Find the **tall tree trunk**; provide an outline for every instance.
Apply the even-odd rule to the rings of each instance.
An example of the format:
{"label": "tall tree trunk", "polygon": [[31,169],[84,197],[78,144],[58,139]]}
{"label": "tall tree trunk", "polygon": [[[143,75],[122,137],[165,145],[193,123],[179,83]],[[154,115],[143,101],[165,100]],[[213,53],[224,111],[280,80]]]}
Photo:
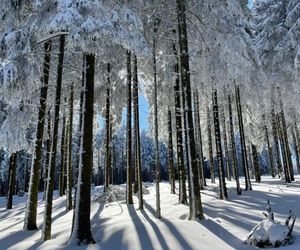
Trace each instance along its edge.
{"label": "tall tree trunk", "polygon": [[200,187],[198,179],[199,175],[197,165],[197,158],[195,144],[194,130],[192,108],[191,88],[190,77],[189,61],[188,42],[187,34],[186,19],[185,12],[186,12],[184,0],[176,0],[177,6],[178,27],[179,43],[180,50],[181,76],[184,93],[186,102],[187,114],[187,121],[188,135],[190,159],[190,182],[192,194],[192,199],[190,202],[192,207],[192,211],[189,217],[191,220],[200,219],[204,219],[204,217],[201,199],[200,191]]}
{"label": "tall tree trunk", "polygon": [[247,151],[248,157],[247,155],[247,160],[248,164],[249,172],[250,179],[254,179],[255,177],[255,173],[253,161],[252,156],[251,143],[250,144],[246,146],[247,150],[246,153]]}
{"label": "tall tree trunk", "polygon": [[52,145],[51,138],[51,113],[49,108],[47,118],[47,131],[46,148],[46,156],[43,173],[43,180],[44,184],[43,197],[43,201],[45,200],[46,196],[47,183],[48,175],[48,171],[50,163],[51,151],[51,143]]}
{"label": "tall tree trunk", "polygon": [[14,193],[15,195],[16,177],[16,171],[17,157],[17,153],[12,153],[10,157],[9,170],[9,181],[7,197],[6,209],[12,209],[13,197]]}
{"label": "tall tree trunk", "polygon": [[245,190],[252,190],[252,188],[250,178],[248,163],[247,158],[247,153],[245,139],[244,129],[242,113],[241,102],[240,97],[240,93],[239,86],[236,86],[235,89],[236,99],[236,103],[238,115],[238,119],[240,135],[240,140],[242,152],[242,162],[244,171],[245,179]]}
{"label": "tall tree trunk", "polygon": [[225,174],[223,162],[223,157],[221,139],[220,125],[219,118],[219,110],[217,98],[217,91],[215,88],[213,91],[213,110],[214,124],[215,136],[216,150],[218,163],[219,177],[220,195],[220,199],[228,199],[226,184],[225,179]]}
{"label": "tall tree trunk", "polygon": [[[294,124],[296,144],[294,145],[296,145],[295,150],[297,146],[297,150],[298,160],[300,157],[300,138],[299,131],[297,127],[296,118],[294,118]],[[298,174],[300,174],[300,159],[299,162],[297,160],[297,166]]]}
{"label": "tall tree trunk", "polygon": [[160,181],[160,177],[161,173],[160,166],[159,147],[158,130],[158,120],[157,93],[157,73],[156,52],[156,37],[158,26],[158,20],[155,20],[154,28],[153,47],[153,56],[152,54],[153,59],[153,63],[154,83],[154,128],[155,148],[155,165],[156,179],[155,177],[156,183],[156,217],[159,218],[161,217],[160,198],[160,187],[159,189]]}
{"label": "tall tree trunk", "polygon": [[135,155],[136,161],[136,178],[135,183],[137,183],[137,189],[139,200],[139,209],[143,209],[143,202],[142,181],[142,177],[141,168],[142,170],[141,161],[141,149],[140,136],[139,115],[139,102],[138,97],[139,99],[138,84],[138,77],[137,58],[135,54],[133,57],[134,68],[133,83],[133,98],[134,116],[135,146],[136,146],[135,151],[136,157]]}
{"label": "tall tree trunk", "polygon": [[132,127],[131,123],[132,117],[131,112],[132,114],[132,100],[131,96],[132,92],[131,87],[131,52],[127,50],[127,134],[126,138],[127,144],[127,181],[126,196],[127,204],[133,204],[132,189],[132,170],[131,166],[132,162]]}
{"label": "tall tree trunk", "polygon": [[255,145],[253,144],[252,143],[252,147],[253,161],[255,177],[256,182],[259,183],[261,182],[261,174],[259,162],[258,157],[257,149]]}
{"label": "tall tree trunk", "polygon": [[269,157],[269,162],[272,178],[275,178],[275,171],[273,157],[272,147],[270,145],[268,130],[267,125],[265,125],[265,132],[267,144]]}
{"label": "tall tree trunk", "polygon": [[234,177],[236,181],[237,194],[241,196],[242,192],[240,186],[239,177],[239,173],[237,163],[237,159],[235,141],[235,135],[233,123],[232,106],[230,93],[228,96],[228,102],[229,118],[230,132],[231,150],[233,171]]}
{"label": "tall tree trunk", "polygon": [[109,185],[110,175],[111,162],[110,159],[110,91],[111,85],[110,87],[111,82],[110,78],[111,70],[111,66],[108,62],[107,67],[107,75],[108,73],[107,79],[106,98],[106,107],[105,120],[106,132],[105,147],[106,151],[105,156],[105,175],[104,190],[106,191]]}
{"label": "tall tree trunk", "polygon": [[283,170],[285,177],[286,182],[288,183],[292,182],[291,181],[290,175],[288,171],[287,155],[285,151],[286,150],[284,144],[284,139],[282,127],[280,120],[280,115],[278,114],[276,115],[277,129],[279,137],[281,153],[283,165]]}
{"label": "tall tree trunk", "polygon": [[173,44],[173,48],[175,56],[177,60],[175,61],[177,61],[174,66],[174,71],[176,75],[176,78],[174,87],[175,109],[176,132],[176,136],[177,158],[177,163],[179,174],[179,203],[183,204],[187,204],[186,184],[186,180],[184,164],[183,140],[182,126],[181,105],[181,97],[180,99],[181,94],[180,87],[179,66],[178,57],[175,42]]}
{"label": "tall tree trunk", "polygon": [[285,113],[284,113],[282,105],[281,106],[281,111],[280,113],[282,124],[283,137],[285,150],[287,163],[287,170],[290,177],[291,181],[295,181],[294,176],[293,166],[292,161],[291,154],[289,146],[289,142],[287,132],[287,127],[285,117]]}
{"label": "tall tree trunk", "polygon": [[271,116],[272,114],[272,133],[275,149],[276,162],[278,175],[280,179],[283,175],[282,165],[280,155],[279,139],[278,136],[278,128],[276,116],[274,109],[273,107],[272,111]]}
{"label": "tall tree trunk", "polygon": [[77,184],[74,216],[72,233],[69,242],[70,245],[87,244],[95,242],[92,235],[90,219],[91,201],[91,181],[93,165],[93,122],[94,112],[93,108],[94,102],[94,84],[95,62],[95,54],[84,54],[84,66],[83,70],[84,74],[83,104],[81,108],[82,116],[82,120],[80,150],[79,154],[80,154],[78,174],[78,180]]}
{"label": "tall tree trunk", "polygon": [[175,194],[175,177],[174,168],[173,149],[173,141],[172,122],[172,118],[170,109],[168,109],[168,164],[169,182],[171,186],[171,193],[174,194]]}
{"label": "tall tree trunk", "polygon": [[43,85],[41,89],[40,97],[40,101],[38,113],[38,119],[36,133],[35,144],[34,148],[32,164],[31,166],[28,196],[26,205],[26,209],[24,225],[24,230],[37,230],[36,220],[37,216],[37,209],[38,191],[39,175],[41,167],[42,153],[42,146],[44,131],[44,127],[46,112],[46,104],[48,88],[49,77],[50,65],[51,41],[44,43],[44,52],[43,75],[42,82],[43,80]]}
{"label": "tall tree trunk", "polygon": [[62,128],[61,143],[61,163],[59,177],[59,195],[62,196],[64,195],[64,185],[65,167],[65,150],[66,140],[65,136],[66,130],[66,118],[67,117],[63,116]]}
{"label": "tall tree trunk", "polygon": [[223,129],[223,139],[224,141],[225,163],[226,174],[228,181],[231,181],[231,177],[230,162],[228,149],[227,132],[226,125],[225,112],[224,108],[226,107],[222,106],[221,113]]}
{"label": "tall tree trunk", "polygon": [[43,225],[42,240],[46,241],[51,239],[51,234],[52,212],[52,205],[54,185],[56,162],[57,144],[58,138],[59,116],[60,112],[61,92],[62,83],[63,67],[64,56],[65,40],[65,35],[61,35],[59,40],[60,44],[59,45],[59,54],[57,70],[57,81],[55,98],[55,102],[54,121],[52,138],[51,157],[50,164],[48,172],[48,177],[45,203],[44,220]]}
{"label": "tall tree trunk", "polygon": [[74,87],[73,82],[70,87],[69,102],[69,112],[68,131],[69,129],[68,138],[68,142],[67,149],[68,153],[67,172],[67,178],[66,199],[66,210],[68,211],[72,210],[72,195],[73,177],[72,158],[72,145],[73,135],[72,137],[73,129],[73,112],[74,92]]}
{"label": "tall tree trunk", "polygon": [[208,135],[209,153],[209,159],[210,167],[211,183],[215,183],[215,168],[214,163],[213,150],[212,135],[211,122],[210,109],[208,105],[208,103],[206,108],[207,120],[207,131]]}
{"label": "tall tree trunk", "polygon": [[200,111],[199,98],[198,91],[196,91],[194,97],[195,104],[194,102],[195,110],[195,134],[197,139],[197,143],[198,147],[197,146],[198,155],[199,181],[200,185],[200,189],[204,189],[204,186],[206,186],[206,182],[204,174],[204,163],[203,150],[202,143],[203,145],[202,138],[201,128]]}

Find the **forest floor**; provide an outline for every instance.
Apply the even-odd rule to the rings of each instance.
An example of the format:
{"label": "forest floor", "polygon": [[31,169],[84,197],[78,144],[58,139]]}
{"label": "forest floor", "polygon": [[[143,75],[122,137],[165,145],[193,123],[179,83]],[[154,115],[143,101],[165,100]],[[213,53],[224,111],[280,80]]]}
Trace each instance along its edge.
{"label": "forest floor", "polygon": [[[104,203],[94,198],[102,191],[101,187],[93,188],[92,195],[91,218],[92,232],[97,243],[88,247],[88,249],[99,249],[108,250],[131,249],[135,250],[144,249],[183,250],[198,249],[208,250],[245,249],[258,249],[254,247],[245,245],[243,241],[252,228],[263,219],[262,213],[265,209],[267,200],[270,199],[276,220],[284,222],[290,209],[294,212],[298,219],[295,224],[294,233],[295,237],[294,244],[280,248],[283,249],[296,250],[300,249],[300,176],[296,176],[296,182],[287,185],[284,181],[263,176],[261,183],[253,183],[253,191],[244,191],[242,196],[236,195],[235,185],[234,181],[227,182],[229,201],[222,201],[218,199],[218,184],[212,184],[207,180],[208,187],[202,193],[202,199],[206,220],[202,221],[188,221],[189,210],[188,206],[178,204],[178,195],[171,195],[169,183],[164,182],[160,183],[161,197],[161,205],[162,219],[155,218],[155,188],[154,184],[149,184],[150,194],[144,196],[145,209],[141,211],[137,209],[138,199],[134,197],[134,205],[128,206],[123,202]],[[65,245],[70,235],[73,212],[65,212],[65,197],[58,197],[56,191],[53,206],[52,240],[45,242],[40,241],[43,217],[44,203],[42,199],[42,193],[39,194],[38,221],[39,231],[22,231],[25,212],[26,195],[21,197],[14,196],[14,208],[9,211],[5,209],[5,198],[0,198],[0,250],[13,249],[66,249]],[[71,249],[86,249],[82,246]]]}

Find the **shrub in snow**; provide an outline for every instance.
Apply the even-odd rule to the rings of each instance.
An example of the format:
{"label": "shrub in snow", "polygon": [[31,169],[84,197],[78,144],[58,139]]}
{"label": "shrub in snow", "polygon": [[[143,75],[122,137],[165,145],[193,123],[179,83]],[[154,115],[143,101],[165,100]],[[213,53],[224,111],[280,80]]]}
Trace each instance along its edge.
{"label": "shrub in snow", "polygon": [[261,248],[270,247],[278,247],[286,244],[292,241],[292,233],[294,225],[296,218],[290,210],[289,215],[286,220],[284,225],[274,220],[274,216],[269,200],[266,208],[266,212],[263,213],[266,218],[252,229],[245,242],[245,243],[250,245],[254,245]]}

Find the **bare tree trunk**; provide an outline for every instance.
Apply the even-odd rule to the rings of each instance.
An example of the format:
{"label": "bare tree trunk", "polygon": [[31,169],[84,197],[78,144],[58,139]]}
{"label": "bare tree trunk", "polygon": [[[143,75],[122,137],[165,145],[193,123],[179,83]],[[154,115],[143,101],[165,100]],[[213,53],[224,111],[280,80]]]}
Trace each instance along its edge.
{"label": "bare tree trunk", "polygon": [[231,177],[230,162],[228,148],[227,134],[226,123],[225,115],[224,106],[222,106],[221,113],[223,128],[223,136],[224,144],[225,160],[225,164],[226,174],[228,181],[231,181]]}
{"label": "bare tree trunk", "polygon": [[294,120],[294,131],[295,129],[294,134],[295,132],[294,138],[295,136],[294,141],[294,143],[296,158],[298,174],[300,174],[300,158],[299,160],[300,156],[300,138],[299,133],[296,122],[296,118],[294,118],[295,122]]}
{"label": "bare tree trunk", "polygon": [[253,162],[254,167],[255,179],[258,184],[259,183],[261,182],[261,174],[259,162],[258,157],[256,146],[253,144],[252,145]]}
{"label": "bare tree trunk", "polygon": [[219,176],[220,194],[220,199],[228,199],[226,184],[225,179],[225,173],[223,163],[223,157],[221,139],[220,125],[219,118],[219,110],[217,98],[217,91],[215,88],[213,91],[213,112],[214,122],[215,138],[218,163]]}
{"label": "bare tree trunk", "polygon": [[282,165],[280,157],[280,149],[279,144],[278,131],[277,126],[278,128],[277,121],[275,113],[274,108],[272,110],[272,131],[273,139],[275,147],[276,162],[277,166],[277,171],[280,179],[283,174]]}
{"label": "bare tree trunk", "polygon": [[247,152],[246,147],[244,130],[242,112],[241,106],[240,93],[239,86],[236,86],[235,88],[236,100],[236,104],[238,113],[238,117],[240,134],[240,139],[242,151],[242,161],[245,177],[245,190],[252,190],[252,188],[250,178],[249,169],[247,159]]}
{"label": "bare tree trunk", "polygon": [[207,112],[206,110],[207,118],[207,131],[208,135],[209,153],[210,171],[211,179],[211,183],[215,183],[215,170],[213,154],[212,134],[211,123],[210,110],[208,104],[207,105]]}
{"label": "bare tree trunk", "polygon": [[37,125],[35,143],[32,164],[31,166],[28,196],[26,205],[26,209],[24,225],[24,230],[37,230],[36,220],[37,216],[37,209],[38,191],[39,175],[41,167],[42,153],[42,144],[44,132],[44,127],[46,112],[46,104],[48,88],[49,77],[50,65],[51,41],[44,43],[44,51],[43,76],[42,80],[43,84],[40,95],[40,101],[38,113],[38,121]]}
{"label": "bare tree trunk", "polygon": [[46,158],[44,166],[43,177],[44,185],[43,200],[45,200],[46,196],[47,183],[48,175],[48,171],[50,163],[51,151],[51,143],[52,145],[51,138],[51,114],[50,110],[48,110],[47,123],[47,131],[46,148]]}
{"label": "bare tree trunk", "polygon": [[105,175],[104,190],[106,191],[109,185],[111,165],[110,156],[110,88],[111,80],[110,82],[111,67],[109,63],[107,65],[107,75],[108,73],[107,80],[107,85],[108,83],[106,90],[106,111],[105,115],[106,133],[106,139],[105,146],[106,150],[105,157]]}
{"label": "bare tree trunk", "polygon": [[57,80],[55,100],[55,104],[54,121],[52,138],[51,157],[50,164],[48,172],[47,189],[46,194],[45,205],[44,220],[43,225],[42,240],[46,241],[51,239],[51,234],[52,212],[52,205],[54,184],[56,161],[57,145],[58,137],[59,115],[60,111],[61,93],[62,80],[63,70],[64,50],[65,44],[65,35],[60,36],[59,52],[59,56],[57,70]]}
{"label": "bare tree trunk", "polygon": [[229,117],[230,133],[231,149],[232,161],[234,177],[236,181],[237,194],[240,195],[242,194],[241,187],[240,189],[239,175],[237,163],[237,159],[235,141],[235,135],[233,123],[232,106],[230,93],[228,96],[228,101]]}
{"label": "bare tree trunk", "polygon": [[69,245],[87,244],[95,242],[92,235],[90,219],[91,201],[91,181],[93,165],[93,123],[94,111],[93,107],[94,103],[94,84],[95,62],[95,54],[84,54],[84,63],[83,72],[84,79],[83,100],[81,109],[82,115],[82,124],[81,133],[82,133],[80,145],[80,156],[78,173],[74,217],[71,236],[69,240]]}
{"label": "bare tree trunk", "polygon": [[172,118],[170,109],[168,109],[168,163],[169,167],[168,168],[169,178],[169,182],[171,186],[171,193],[174,194],[175,194],[175,179],[174,168],[173,149],[173,142],[172,123]]}
{"label": "bare tree trunk", "polygon": [[72,195],[73,177],[72,158],[72,145],[73,135],[72,137],[73,129],[73,111],[74,93],[74,89],[73,82],[70,87],[69,102],[69,118],[68,127],[69,131],[68,136],[68,145],[67,149],[68,153],[67,174],[67,186],[66,193],[67,191],[66,198],[67,196],[66,205],[66,210],[68,211],[72,210],[73,206],[72,205]]}
{"label": "bare tree trunk", "polygon": [[141,150],[140,135],[139,114],[139,102],[138,97],[139,99],[138,84],[138,77],[137,58],[135,54],[133,57],[134,68],[133,83],[133,100],[134,116],[135,146],[136,146],[135,151],[136,157],[135,155],[136,161],[136,178],[135,182],[137,185],[137,189],[139,200],[139,209],[143,210],[143,202],[142,181],[142,173],[141,168],[142,170],[141,161]]}
{"label": "bare tree trunk", "polygon": [[177,10],[179,38],[180,56],[182,85],[183,87],[186,103],[187,113],[187,117],[188,138],[189,144],[188,144],[190,156],[190,182],[192,193],[192,199],[190,202],[192,207],[192,211],[189,217],[191,220],[200,219],[204,219],[204,217],[201,199],[200,188],[198,177],[199,175],[197,165],[197,158],[195,144],[194,130],[192,108],[191,88],[189,62],[188,43],[186,21],[185,11],[186,12],[184,0],[177,0]]}
{"label": "bare tree trunk", "polygon": [[16,177],[16,171],[17,157],[17,153],[12,153],[10,157],[9,169],[9,173],[8,178],[9,176],[9,181],[7,197],[6,209],[12,209],[13,197],[14,193],[15,195]]}
{"label": "bare tree trunk", "polygon": [[64,115],[63,118],[62,127],[61,144],[61,166],[59,176],[59,195],[62,196],[64,195],[64,182],[65,164],[65,148],[66,140],[65,135],[66,119]]}
{"label": "bare tree trunk", "polygon": [[265,131],[267,143],[268,148],[269,160],[270,167],[272,178],[275,178],[275,171],[273,157],[272,147],[270,145],[268,130],[267,125],[265,125]]}
{"label": "bare tree trunk", "polygon": [[127,134],[126,138],[127,144],[127,181],[126,196],[127,204],[133,204],[132,189],[132,170],[131,165],[132,157],[132,127],[131,123],[132,115],[131,117],[132,107],[132,100],[131,96],[132,92],[131,87],[131,52],[127,50]]}

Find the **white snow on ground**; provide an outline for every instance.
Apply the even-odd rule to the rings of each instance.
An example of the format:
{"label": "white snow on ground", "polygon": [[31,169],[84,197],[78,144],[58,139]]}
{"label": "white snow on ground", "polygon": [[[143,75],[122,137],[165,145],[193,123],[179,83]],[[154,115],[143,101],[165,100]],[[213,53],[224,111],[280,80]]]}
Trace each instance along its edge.
{"label": "white snow on ground", "polygon": [[[263,219],[262,213],[265,209],[267,199],[270,199],[274,214],[277,220],[284,222],[291,208],[298,219],[294,229],[295,240],[294,244],[280,248],[288,250],[300,250],[300,176],[296,176],[296,182],[288,184],[281,180],[263,177],[261,184],[253,183],[253,191],[243,192],[243,196],[236,196],[235,182],[226,182],[229,189],[229,201],[222,201],[218,199],[218,188],[217,184],[212,185],[207,179],[208,187],[202,193],[202,198],[206,220],[202,222],[188,220],[188,207],[184,205],[178,205],[178,196],[170,194],[170,188],[168,183],[161,183],[161,204],[162,220],[155,219],[155,185],[150,185],[150,195],[144,195],[145,205],[145,211],[137,211],[137,198],[134,197],[135,206],[128,206],[121,201],[122,210],[117,202],[106,204],[99,201],[93,201],[91,214],[93,235],[98,244],[87,247],[90,249],[112,250],[127,249],[164,249],[177,250],[201,249],[205,250],[248,249],[256,249],[255,247],[245,245],[243,241],[252,228]],[[9,211],[5,209],[5,198],[0,198],[0,250],[11,249],[63,249],[71,233],[72,212],[65,212],[65,197],[59,198],[55,192],[53,213],[52,240],[45,242],[40,241],[43,216],[44,204],[41,200],[43,195],[39,193],[38,221],[39,231],[28,232],[22,231],[25,212],[25,203],[26,197],[14,197],[14,208]],[[102,188],[96,187],[93,191],[93,196],[97,196],[97,193],[102,192]],[[85,249],[86,247],[81,246],[74,249]]]}

